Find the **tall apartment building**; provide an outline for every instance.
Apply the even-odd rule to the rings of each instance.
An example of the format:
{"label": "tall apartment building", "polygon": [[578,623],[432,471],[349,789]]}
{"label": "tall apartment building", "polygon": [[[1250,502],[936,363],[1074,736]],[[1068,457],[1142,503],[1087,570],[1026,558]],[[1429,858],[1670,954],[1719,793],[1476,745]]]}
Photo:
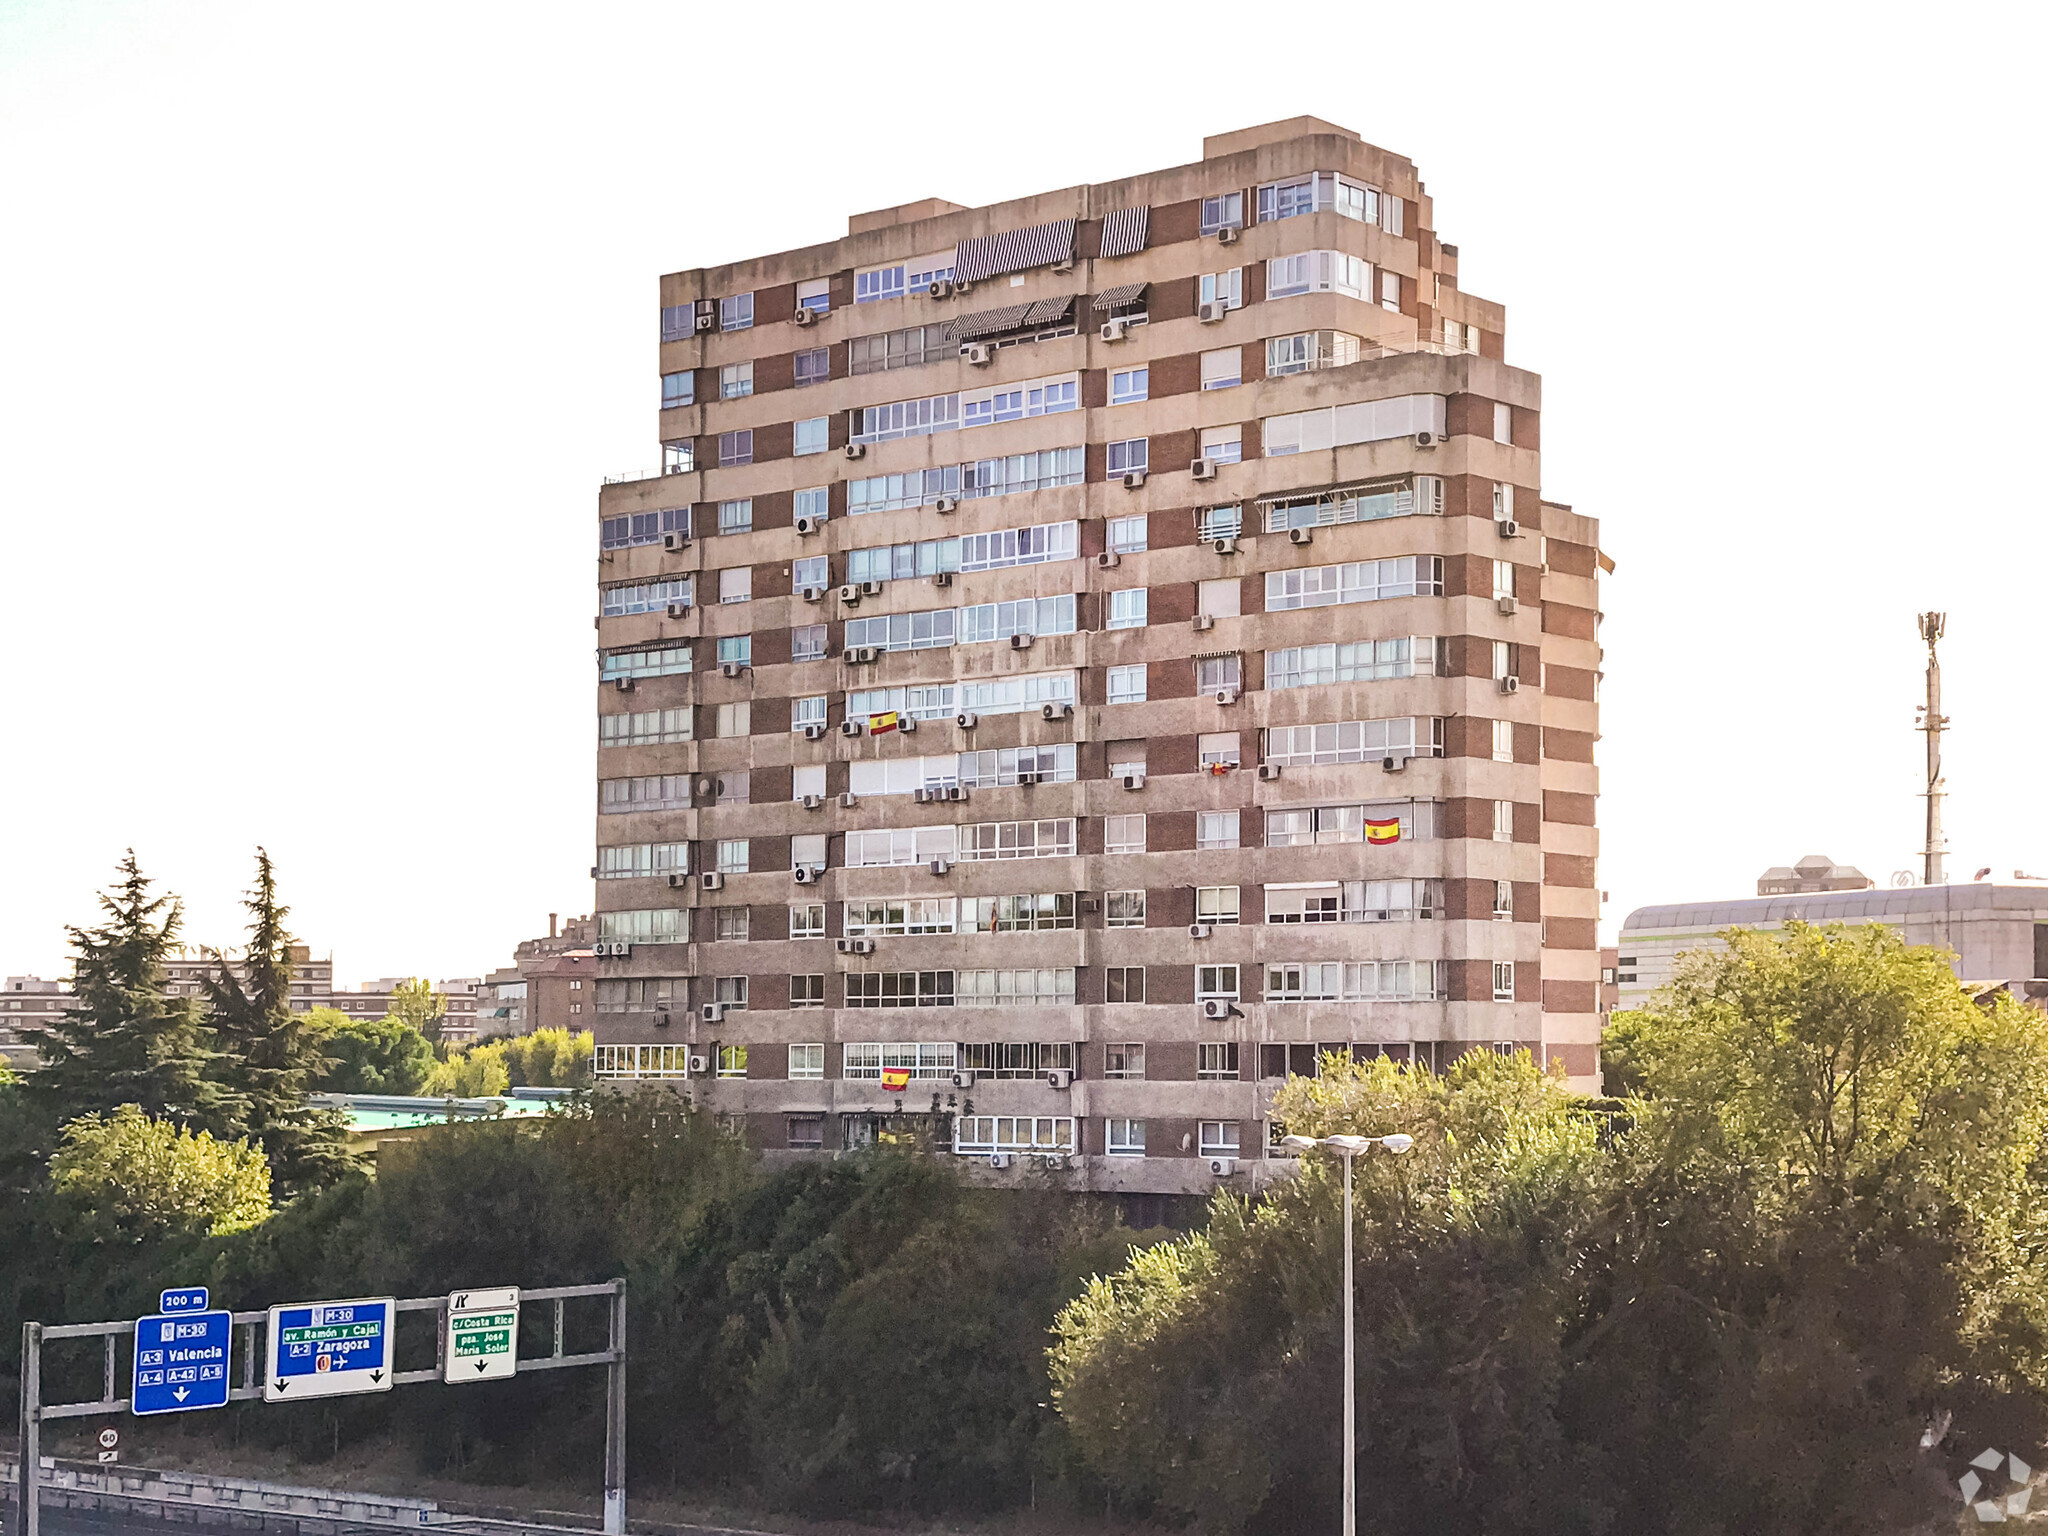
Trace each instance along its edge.
{"label": "tall apartment building", "polygon": [[605,484],[599,502],[597,1070],[608,1079],[669,1078],[771,1148],[830,1151],[911,1130],[997,1166],[1049,1163],[1091,1188],[1172,1193],[1255,1173],[1268,1154],[1271,1090],[1333,1049],[1444,1064],[1464,1050],[1525,1047],[1596,1085],[1600,972],[1594,875],[1600,550],[1596,522],[1541,497],[1539,377],[1505,363],[1502,305],[1464,293],[1413,164],[1306,117],[1209,139],[1199,164],[972,209],[934,200],[852,217],[843,240],[661,279],[661,473]]}

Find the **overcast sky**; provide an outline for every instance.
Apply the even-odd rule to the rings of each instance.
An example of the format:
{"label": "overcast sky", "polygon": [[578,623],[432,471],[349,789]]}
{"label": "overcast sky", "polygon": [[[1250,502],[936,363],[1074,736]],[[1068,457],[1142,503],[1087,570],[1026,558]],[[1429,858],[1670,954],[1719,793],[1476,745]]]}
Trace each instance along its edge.
{"label": "overcast sky", "polygon": [[1946,608],[1953,872],[2048,870],[2041,801],[2042,487],[2030,463],[2042,423],[2040,7],[1795,5],[1009,9],[205,4],[0,1],[0,972],[63,973],[65,923],[83,920],[124,846],[187,901],[195,939],[234,943],[254,845],[271,849],[302,936],[336,958],[338,978],[477,974],[591,895],[595,494],[604,474],[656,464],[657,275],[836,237],[849,213],[934,195],[973,205],[1197,160],[1203,135],[1310,112],[1417,161],[1468,289],[1507,305],[1509,361],[1545,377],[1545,494],[1598,518],[1618,570],[1606,589],[1601,883],[1611,927],[1635,904],[1749,893],[1760,869],[1820,850],[1884,879],[1915,864],[1921,824],[1917,609]]}

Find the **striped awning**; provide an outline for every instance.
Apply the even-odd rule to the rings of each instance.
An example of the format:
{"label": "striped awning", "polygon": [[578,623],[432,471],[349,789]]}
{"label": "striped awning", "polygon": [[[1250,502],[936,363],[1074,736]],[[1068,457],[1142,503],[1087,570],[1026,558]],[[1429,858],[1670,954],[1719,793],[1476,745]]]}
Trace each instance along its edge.
{"label": "striped awning", "polygon": [[1097,311],[1107,312],[1113,309],[1137,302],[1144,294],[1149,285],[1143,281],[1111,287],[1094,297],[1093,308]]}
{"label": "striped awning", "polygon": [[1074,294],[1044,299],[1032,303],[1023,323],[1023,328],[1036,329],[1056,324],[1069,318],[1075,299]]}
{"label": "striped awning", "polygon": [[1021,304],[1006,306],[959,317],[947,323],[950,340],[963,342],[1025,330],[1035,330],[1064,321],[1070,315],[1074,301],[1073,294]]}
{"label": "striped awning", "polygon": [[1070,219],[960,242],[955,253],[955,281],[974,282],[1005,274],[1072,260],[1076,222]]}
{"label": "striped awning", "polygon": [[1104,215],[1099,255],[1106,258],[1122,256],[1143,251],[1148,243],[1149,205],[1112,211]]}

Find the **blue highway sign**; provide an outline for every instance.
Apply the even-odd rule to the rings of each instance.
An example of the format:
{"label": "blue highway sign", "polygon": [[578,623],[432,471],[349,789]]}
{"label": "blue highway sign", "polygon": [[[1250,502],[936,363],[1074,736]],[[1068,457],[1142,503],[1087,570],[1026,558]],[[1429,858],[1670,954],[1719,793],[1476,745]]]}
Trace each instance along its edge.
{"label": "blue highway sign", "polygon": [[174,1311],[167,1308],[165,1313],[139,1319],[136,1323],[131,1411],[141,1416],[223,1407],[229,1398],[228,1370],[232,1315],[229,1311]]}
{"label": "blue highway sign", "polygon": [[271,1308],[268,1317],[269,1350],[264,1392],[267,1402],[390,1390],[395,1301],[391,1298],[293,1304]]}
{"label": "blue highway sign", "polygon": [[209,1302],[209,1293],[207,1287],[186,1287],[160,1292],[159,1312],[165,1314],[207,1311]]}

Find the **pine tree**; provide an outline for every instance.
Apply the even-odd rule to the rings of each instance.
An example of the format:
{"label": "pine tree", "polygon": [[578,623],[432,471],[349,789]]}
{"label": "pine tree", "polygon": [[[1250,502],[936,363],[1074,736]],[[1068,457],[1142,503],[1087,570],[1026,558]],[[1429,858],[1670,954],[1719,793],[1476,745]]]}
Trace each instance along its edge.
{"label": "pine tree", "polygon": [[98,928],[67,928],[75,953],[73,982],[78,1005],[46,1029],[24,1031],[38,1051],[39,1064],[21,1084],[29,1102],[59,1122],[133,1103],[148,1115],[226,1140],[241,1135],[245,1106],[237,1094],[218,1080],[218,1060],[197,999],[166,995],[164,961],[177,942],[182,923],[182,905],[169,893],[154,896],[130,849],[119,867],[119,880],[98,898],[106,919]]}
{"label": "pine tree", "polygon": [[212,951],[218,974],[204,980],[213,1028],[223,1048],[222,1078],[247,1104],[248,1132],[268,1157],[281,1193],[294,1193],[331,1184],[359,1166],[347,1143],[347,1121],[339,1112],[311,1107],[306,1098],[332,1065],[318,1023],[291,1009],[292,938],[284,925],[289,910],[278,903],[273,864],[265,850],[258,848],[256,882],[243,903],[251,915],[250,934],[239,978],[220,951]]}

